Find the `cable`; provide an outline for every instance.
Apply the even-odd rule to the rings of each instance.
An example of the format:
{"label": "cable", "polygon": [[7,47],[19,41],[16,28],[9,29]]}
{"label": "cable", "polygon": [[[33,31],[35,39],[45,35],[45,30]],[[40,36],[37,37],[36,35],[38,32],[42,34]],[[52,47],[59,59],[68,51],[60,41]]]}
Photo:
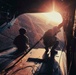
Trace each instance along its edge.
{"label": "cable", "polygon": [[[33,68],[32,69],[32,75],[34,70],[35,72],[34,67],[35,65],[31,66],[28,66],[18,69],[11,74],[12,75],[18,72],[19,71],[29,67]],[[59,56],[61,57],[61,55]],[[62,52],[61,53],[62,55]],[[61,59],[62,58],[60,58],[60,59]],[[56,68],[56,70],[57,70],[57,69]],[[43,73],[42,72],[42,74],[43,74]]]}

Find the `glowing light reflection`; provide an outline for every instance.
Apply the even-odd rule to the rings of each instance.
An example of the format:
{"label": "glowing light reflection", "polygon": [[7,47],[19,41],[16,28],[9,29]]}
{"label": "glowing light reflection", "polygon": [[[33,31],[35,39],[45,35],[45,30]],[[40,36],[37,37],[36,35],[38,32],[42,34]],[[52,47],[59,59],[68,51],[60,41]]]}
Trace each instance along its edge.
{"label": "glowing light reflection", "polygon": [[57,11],[54,11],[50,12],[48,15],[47,13],[48,21],[49,22],[50,22],[58,24],[62,23],[63,19],[60,13],[56,12]]}
{"label": "glowing light reflection", "polygon": [[47,26],[47,24],[55,26],[60,24],[61,22],[62,24],[63,19],[60,13],[53,10],[52,12],[40,13],[30,13],[30,15],[34,16],[44,21],[44,23],[45,21]]}

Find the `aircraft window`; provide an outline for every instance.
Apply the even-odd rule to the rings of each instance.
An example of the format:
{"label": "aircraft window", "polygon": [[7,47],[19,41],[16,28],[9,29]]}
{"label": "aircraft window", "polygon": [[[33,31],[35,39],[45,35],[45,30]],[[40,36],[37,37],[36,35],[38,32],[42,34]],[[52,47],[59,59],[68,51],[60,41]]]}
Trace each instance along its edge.
{"label": "aircraft window", "polygon": [[[11,26],[7,28],[6,29],[6,25],[2,32],[0,32],[0,50],[7,49],[11,47],[14,47],[13,43],[14,39],[19,33],[19,29],[22,28],[26,28],[27,30],[27,35],[29,39],[29,43],[31,48],[36,42],[40,40],[40,39],[47,30],[54,27],[54,26],[58,26],[63,20],[61,15],[57,12],[53,12],[56,14],[54,16],[53,13],[28,13],[21,15],[17,17],[15,23]],[[63,31],[62,27],[61,30],[58,34],[57,36],[59,39],[60,40],[64,41]],[[36,46],[36,48],[43,47],[44,47],[43,42],[43,40],[41,40]]]}

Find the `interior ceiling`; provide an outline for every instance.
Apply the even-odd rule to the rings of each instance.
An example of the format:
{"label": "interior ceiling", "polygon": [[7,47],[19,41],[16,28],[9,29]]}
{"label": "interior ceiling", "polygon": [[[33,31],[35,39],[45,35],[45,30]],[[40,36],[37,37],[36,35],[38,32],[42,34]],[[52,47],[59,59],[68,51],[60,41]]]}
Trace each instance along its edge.
{"label": "interior ceiling", "polygon": [[[67,2],[68,4],[70,0],[0,0],[0,25],[6,21],[6,20],[10,21],[12,18],[14,14],[16,17],[20,15],[21,14],[26,13],[28,13],[32,12],[30,13],[35,12],[46,12],[52,9],[52,1],[54,1],[58,3],[59,2],[60,2],[59,6],[61,3],[61,5],[65,3],[67,6]],[[75,0],[71,0],[73,1]],[[61,7],[61,9],[62,9],[62,8]]]}

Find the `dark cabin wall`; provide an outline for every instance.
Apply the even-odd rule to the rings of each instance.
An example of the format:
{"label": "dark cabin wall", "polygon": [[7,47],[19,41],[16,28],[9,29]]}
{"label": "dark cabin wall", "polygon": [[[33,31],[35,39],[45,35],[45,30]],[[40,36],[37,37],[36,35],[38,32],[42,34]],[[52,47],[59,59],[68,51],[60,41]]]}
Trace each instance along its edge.
{"label": "dark cabin wall", "polygon": [[67,2],[69,6],[68,7],[66,11],[67,13],[66,17],[67,15],[66,23],[67,21],[66,26],[64,26],[65,33],[67,41],[66,50],[67,48],[67,57],[68,69],[69,69],[70,62],[73,61],[71,58],[74,52],[73,51],[74,48],[72,48],[73,44],[72,39],[73,41],[73,29],[75,16],[75,0],[70,1],[72,0],[70,0]]}

